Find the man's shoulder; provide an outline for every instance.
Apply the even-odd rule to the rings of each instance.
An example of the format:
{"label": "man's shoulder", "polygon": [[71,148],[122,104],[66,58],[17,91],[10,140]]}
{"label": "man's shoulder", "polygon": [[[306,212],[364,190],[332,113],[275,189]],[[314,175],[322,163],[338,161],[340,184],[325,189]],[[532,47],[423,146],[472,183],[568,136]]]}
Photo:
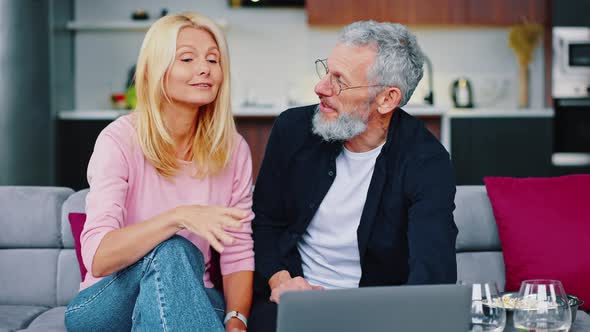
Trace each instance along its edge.
{"label": "man's shoulder", "polygon": [[432,188],[437,187],[449,189],[449,192],[454,190],[455,181],[453,168],[449,153],[436,136],[432,134],[422,121],[402,111],[400,115],[399,132],[395,137],[398,139],[397,145],[398,149],[390,149],[394,151],[400,151],[400,155],[388,159],[395,160],[400,164],[400,174],[403,178],[403,185],[407,194],[415,194],[424,188]]}
{"label": "man's shoulder", "polygon": [[312,105],[297,107],[288,109],[281,113],[274,124],[286,129],[293,128],[311,128],[311,122],[315,111],[317,107],[317,104]]}
{"label": "man's shoulder", "polygon": [[421,120],[400,109],[399,119],[400,121],[400,126],[398,127],[400,131],[399,135],[396,135],[401,141],[408,156],[413,159],[422,159],[443,154],[449,155],[447,151],[440,141],[424,124]]}
{"label": "man's shoulder", "polygon": [[317,105],[310,105],[308,106],[292,108],[282,112],[274,122],[271,136],[280,141],[283,148],[290,147],[295,148],[306,142],[312,133],[312,119]]}

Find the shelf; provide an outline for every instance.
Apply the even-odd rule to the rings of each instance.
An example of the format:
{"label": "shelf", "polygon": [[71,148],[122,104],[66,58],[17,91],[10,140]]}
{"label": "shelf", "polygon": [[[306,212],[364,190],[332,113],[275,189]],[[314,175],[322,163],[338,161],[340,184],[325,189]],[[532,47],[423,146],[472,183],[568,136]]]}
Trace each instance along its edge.
{"label": "shelf", "polygon": [[[128,20],[130,21],[71,21],[66,24],[66,29],[73,31],[147,31],[151,25],[155,22],[155,20],[135,21]],[[224,31],[227,28],[228,24],[226,20],[222,19],[214,20]]]}
{"label": "shelf", "polygon": [[[130,114],[130,110],[97,109],[98,110],[63,110],[58,112],[57,117],[60,120],[113,120],[124,115]],[[276,117],[287,108],[279,107],[266,108],[260,107],[233,107],[233,114],[237,117]]]}
{"label": "shelf", "polygon": [[57,117],[60,120],[113,120],[121,116],[129,114],[132,111],[126,110],[66,110],[58,112]]}
{"label": "shelf", "polygon": [[148,30],[151,25],[154,21],[152,20],[147,21],[88,21],[84,22],[76,21],[72,21],[68,22],[66,26],[68,30],[87,31],[106,31],[110,30],[115,31],[121,30],[122,31],[144,31]]}

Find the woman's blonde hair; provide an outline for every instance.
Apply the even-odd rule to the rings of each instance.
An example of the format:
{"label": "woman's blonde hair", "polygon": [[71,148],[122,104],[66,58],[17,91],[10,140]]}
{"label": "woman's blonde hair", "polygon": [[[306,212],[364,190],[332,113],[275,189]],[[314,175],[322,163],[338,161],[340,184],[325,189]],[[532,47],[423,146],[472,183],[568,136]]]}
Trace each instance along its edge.
{"label": "woman's blonde hair", "polygon": [[220,62],[223,79],[214,102],[197,110],[196,129],[190,153],[190,158],[196,167],[196,176],[200,178],[218,173],[226,166],[231,157],[236,130],[230,103],[230,74],[228,48],[222,30],[210,19],[196,13],[185,12],[180,14],[164,16],[156,21],[146,33],[139,54],[135,76],[136,80],[137,106],[137,131],[140,145],[144,155],[160,174],[167,177],[175,176],[179,169],[179,162],[176,157],[174,142],[167,130],[164,123],[161,109],[163,102],[172,102],[165,92],[167,74],[175,60],[177,36],[182,28],[192,27],[209,32],[217,44],[220,54]]}

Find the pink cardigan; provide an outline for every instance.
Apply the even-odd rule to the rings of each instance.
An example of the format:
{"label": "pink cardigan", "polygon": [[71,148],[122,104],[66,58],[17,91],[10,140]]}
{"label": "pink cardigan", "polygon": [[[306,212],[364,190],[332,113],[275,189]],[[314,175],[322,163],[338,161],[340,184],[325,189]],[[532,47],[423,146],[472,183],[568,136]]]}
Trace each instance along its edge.
{"label": "pink cardigan", "polygon": [[[95,253],[103,237],[110,231],[140,222],[180,205],[212,205],[234,207],[250,211],[250,215],[239,230],[229,232],[236,239],[232,245],[226,245],[224,251],[220,256],[220,268],[223,276],[238,271],[254,271],[254,259],[251,222],[253,218],[252,208],[251,179],[252,168],[250,151],[246,141],[236,133],[236,147],[228,166],[219,175],[198,179],[191,177],[190,172],[191,165],[187,162],[182,163],[183,171],[172,179],[163,178],[145,158],[137,140],[133,123],[135,115],[131,114],[117,119],[101,132],[96,142],[88,168],[88,181],[91,187],[86,199],[87,219],[81,236],[82,258],[88,271],[85,281],[81,283],[80,290],[87,288],[101,279],[92,276],[90,271]],[[206,287],[213,287],[209,274],[211,255],[211,248],[207,240],[184,229],[178,233],[192,242],[203,252],[207,269],[203,278]]]}

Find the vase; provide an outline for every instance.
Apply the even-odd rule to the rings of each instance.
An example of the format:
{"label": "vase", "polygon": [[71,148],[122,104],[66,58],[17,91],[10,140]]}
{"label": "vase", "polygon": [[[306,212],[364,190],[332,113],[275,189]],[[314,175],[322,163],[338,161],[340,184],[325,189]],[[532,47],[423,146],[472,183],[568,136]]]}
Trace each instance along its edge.
{"label": "vase", "polygon": [[529,108],[529,69],[528,65],[519,64],[519,97],[518,108]]}

